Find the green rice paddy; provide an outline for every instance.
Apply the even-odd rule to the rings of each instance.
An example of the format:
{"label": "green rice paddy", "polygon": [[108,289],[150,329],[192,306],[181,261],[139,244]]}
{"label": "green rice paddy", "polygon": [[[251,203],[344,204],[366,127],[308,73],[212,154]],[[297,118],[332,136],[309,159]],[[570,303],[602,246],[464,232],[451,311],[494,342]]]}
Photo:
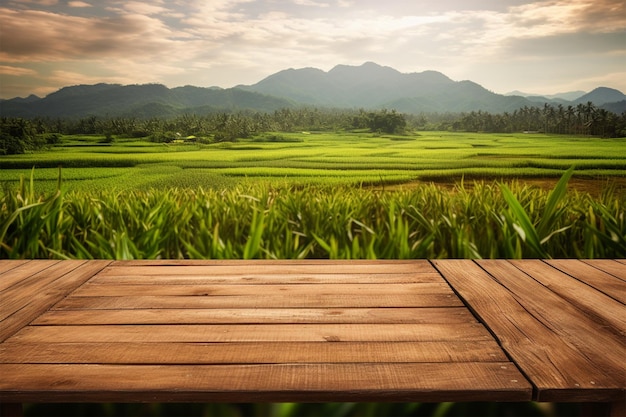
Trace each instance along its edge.
{"label": "green rice paddy", "polygon": [[264,182],[273,185],[319,185],[384,186],[425,182],[454,182],[466,179],[558,178],[570,166],[576,166],[575,179],[599,179],[612,178],[620,181],[626,178],[626,140],[534,134],[495,134],[435,132],[422,132],[407,136],[380,136],[369,133],[328,133],[280,133],[285,142],[265,142],[254,139],[205,145],[190,143],[160,144],[136,140],[118,139],[112,144],[102,143],[103,136],[65,136],[61,145],[42,152],[0,157],[0,182],[9,186],[17,184],[21,176],[29,176],[33,167],[37,186],[44,191],[52,191],[56,185],[59,167],[63,167],[63,183],[66,190],[92,190],[206,187],[211,188],[229,187],[235,184]]}

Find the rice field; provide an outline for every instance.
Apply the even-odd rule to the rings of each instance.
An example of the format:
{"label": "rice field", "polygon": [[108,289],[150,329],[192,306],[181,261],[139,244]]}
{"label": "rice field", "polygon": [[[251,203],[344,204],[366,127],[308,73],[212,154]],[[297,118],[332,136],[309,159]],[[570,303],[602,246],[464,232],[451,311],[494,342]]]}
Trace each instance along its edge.
{"label": "rice field", "polygon": [[21,176],[29,176],[34,166],[37,188],[47,192],[54,191],[59,167],[63,167],[63,185],[66,190],[148,189],[152,188],[193,187],[216,188],[260,182],[274,186],[330,185],[335,186],[393,186],[437,182],[455,183],[463,179],[495,180],[521,178],[557,178],[572,165],[576,167],[575,178],[593,180],[610,178],[623,186],[626,182],[626,141],[622,139],[605,139],[536,134],[475,134],[442,132],[422,132],[407,136],[381,136],[360,132],[323,133],[301,132],[297,133],[281,133],[282,142],[264,142],[254,138],[245,141],[209,144],[185,143],[161,144],[135,140],[118,139],[112,144],[102,143],[103,137],[91,136],[64,137],[61,145],[44,152],[0,157],[0,181],[4,188],[17,185]]}
{"label": "rice field", "polygon": [[0,198],[0,258],[167,259],[185,258],[210,259],[293,259],[316,258],[346,259],[485,258],[597,258],[623,257],[626,252],[626,199],[607,187],[597,199],[586,193],[568,192],[566,187],[575,170],[569,168],[550,192],[515,181],[507,184],[475,182],[468,188],[463,183],[447,190],[432,184],[409,190],[383,191],[347,186],[274,186],[266,184],[241,184],[226,188],[154,188],[146,190],[62,191],[62,187],[46,197],[35,191],[36,180],[23,180],[17,190],[8,192]]}

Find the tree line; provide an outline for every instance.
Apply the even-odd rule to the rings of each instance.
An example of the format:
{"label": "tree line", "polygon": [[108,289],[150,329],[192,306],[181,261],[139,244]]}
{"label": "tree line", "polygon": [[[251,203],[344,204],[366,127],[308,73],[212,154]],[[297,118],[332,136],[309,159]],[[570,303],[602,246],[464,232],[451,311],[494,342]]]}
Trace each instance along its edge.
{"label": "tree line", "polygon": [[448,126],[453,130],[478,131],[507,133],[527,131],[557,134],[586,135],[605,137],[626,137],[626,113],[619,115],[597,107],[591,102],[583,104],[563,106],[562,104],[554,105],[546,104],[542,107],[524,107],[511,113],[507,112],[499,114],[493,114],[479,111],[463,114]]}
{"label": "tree line", "polygon": [[477,131],[503,133],[529,131],[561,134],[584,135],[596,135],[602,137],[626,137],[626,113],[619,115],[597,107],[590,102],[579,106],[545,105],[541,107],[525,107],[510,113],[494,114],[480,111],[456,114],[429,114],[409,115],[390,110],[299,108],[286,108],[269,113],[255,112],[224,112],[203,114],[186,114],[172,118],[103,117],[92,116],[78,119],[35,118],[31,119],[0,117],[0,154],[18,154],[56,144],[60,139],[60,135],[83,134],[97,134],[105,136],[105,140],[110,141],[117,137],[142,138],[157,142],[170,142],[183,137],[208,143],[249,138],[266,132],[335,131],[361,129],[382,134],[402,134],[414,130]]}

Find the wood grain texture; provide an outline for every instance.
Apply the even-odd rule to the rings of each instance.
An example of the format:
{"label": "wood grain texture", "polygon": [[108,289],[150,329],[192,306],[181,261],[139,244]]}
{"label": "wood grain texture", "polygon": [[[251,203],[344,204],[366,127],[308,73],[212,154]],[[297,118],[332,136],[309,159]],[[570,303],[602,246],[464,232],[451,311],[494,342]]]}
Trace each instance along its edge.
{"label": "wood grain texture", "polygon": [[51,264],[46,261],[29,263],[23,268],[18,268],[12,275],[19,275],[19,280],[0,292],[3,301],[0,305],[0,320],[4,319],[21,309],[26,304],[43,289],[57,280],[64,275],[85,263],[85,261],[73,261],[61,262],[57,261]]}
{"label": "wood grain texture", "polygon": [[[0,308],[0,342],[3,341],[50,308],[57,302],[65,297],[72,291],[78,287],[107,265],[110,261],[93,261],[89,262],[75,261],[65,261],[48,266],[46,262],[36,263],[43,267],[42,271],[29,276],[19,283],[12,286],[0,294],[2,301]],[[32,264],[28,262],[25,266]]]}
{"label": "wood grain texture", "polygon": [[432,294],[444,296],[454,296],[453,292],[448,285],[442,282],[436,283],[400,284],[332,284],[328,285],[312,284],[304,284],[286,285],[282,284],[268,285],[208,285],[204,284],[188,285],[99,285],[87,284],[73,292],[72,297],[122,297],[135,295],[148,296],[202,296],[206,297],[223,296],[249,296],[258,297],[281,294],[286,297],[305,297],[309,296],[330,297],[359,297],[359,295],[384,297],[398,295],[413,295]]}
{"label": "wood grain texture", "polygon": [[547,260],[546,263],[576,279],[602,292],[623,304],[626,303],[626,291],[625,293],[626,282],[619,278],[600,269],[595,267],[587,262],[575,260]]}
{"label": "wood grain texture", "polygon": [[351,267],[357,267],[354,272],[359,273],[363,272],[364,267],[369,270],[370,266],[392,267],[396,271],[399,267],[403,267],[409,265],[413,271],[432,271],[433,268],[429,261],[420,259],[410,260],[381,259],[375,260],[354,259],[350,260],[310,259],[270,259],[250,260],[232,259],[214,260],[206,259],[202,260],[198,259],[161,259],[157,260],[117,260],[112,262],[111,267],[115,268],[131,266],[138,266],[142,267],[151,266],[227,266],[231,267],[254,266],[280,266],[285,268],[280,273],[291,273],[294,268],[307,267],[314,266],[320,268],[322,273],[334,273],[333,269],[336,265],[342,268]]}
{"label": "wood grain texture", "polygon": [[279,284],[283,285],[288,284],[379,284],[384,283],[388,284],[441,282],[441,276],[436,272],[430,272],[377,274],[363,273],[340,274],[328,273],[292,273],[287,275],[254,273],[249,274],[229,275],[210,274],[202,275],[184,275],[180,274],[170,275],[131,275],[127,276],[101,275],[94,277],[89,284],[112,285],[202,285],[238,285],[261,284],[266,285]]}
{"label": "wood grain texture", "polygon": [[0,402],[111,401],[115,402],[206,401],[252,402],[259,401],[526,401],[607,401],[624,408],[624,297],[623,260],[527,260],[523,261],[417,260],[353,261],[329,260],[273,261],[158,260],[146,261],[0,261],[0,354]]}
{"label": "wood grain texture", "polygon": [[389,261],[385,262],[373,261],[303,261],[299,262],[295,261],[232,261],[228,262],[208,261],[183,261],[172,264],[172,261],[150,261],[146,262],[138,261],[117,261],[108,269],[102,272],[101,276],[150,276],[195,275],[199,276],[216,275],[252,275],[256,274],[275,275],[306,274],[344,274],[363,273],[365,267],[368,274],[413,274],[417,272],[433,272],[432,267],[427,261]]}
{"label": "wood grain texture", "polygon": [[591,260],[581,260],[584,262],[594,267],[612,275],[622,280],[626,281],[626,267],[621,263],[616,260],[604,259],[593,259]]}
{"label": "wood grain texture", "polygon": [[507,358],[494,340],[477,341],[466,341],[406,342],[344,342],[338,343],[316,342],[252,342],[230,343],[184,343],[178,342],[156,343],[135,342],[85,343],[48,343],[44,344],[11,342],[0,345],[0,363],[79,364],[246,364],[279,363],[414,363],[491,362],[506,362]]}
{"label": "wood grain texture", "polygon": [[460,307],[443,308],[319,308],[315,309],[301,308],[281,309],[277,308],[229,309],[149,309],[109,310],[104,313],[100,310],[56,310],[46,312],[33,321],[32,325],[79,325],[128,324],[283,324],[339,323],[370,324],[380,323],[389,324],[413,323],[417,324],[454,323],[476,323],[476,319],[466,308]]}
{"label": "wood grain texture", "polygon": [[[552,301],[553,297],[543,297],[551,291],[530,284],[531,278],[506,261],[480,261],[481,265],[488,269],[488,273],[475,262],[467,260],[432,261],[445,278],[495,335],[505,350],[536,386],[536,399],[540,401],[611,401],[624,395],[624,383],[612,369],[607,369],[590,360],[584,352],[567,340],[551,326],[552,312],[556,317],[565,315],[540,303]],[[516,288],[510,281],[517,281],[517,287],[525,287],[526,296],[532,298],[530,306],[526,304],[526,300],[515,294]],[[592,334],[598,333],[596,329]]]}
{"label": "wood grain texture", "polygon": [[55,305],[54,309],[66,310],[77,309],[81,310],[86,309],[114,310],[127,309],[208,309],[246,308],[250,309],[261,308],[381,308],[424,307],[462,307],[463,303],[454,294],[423,294],[418,297],[414,294],[395,294],[382,297],[375,294],[362,295],[355,297],[348,294],[330,295],[312,294],[297,296],[282,294],[264,294],[256,296],[163,296],[79,297],[70,296]]}
{"label": "wood grain texture", "polygon": [[0,281],[2,281],[2,275],[3,273],[15,268],[28,262],[31,262],[28,260],[2,260],[2,262],[0,262]]}
{"label": "wood grain texture", "polygon": [[96,326],[92,325],[78,326],[28,326],[13,336],[10,340],[33,343],[72,342],[77,343],[94,342],[101,343],[124,342],[265,342],[273,341],[288,342],[299,341],[328,342],[351,341],[404,341],[491,340],[489,333],[482,325],[475,323],[462,323],[460,324],[248,324],[232,325],[228,324],[218,325],[213,324],[201,325],[116,325]]}
{"label": "wood grain texture", "polygon": [[[530,260],[520,261],[524,271],[517,268],[510,261],[495,260],[491,261],[477,261],[481,266],[507,288],[520,304],[546,327],[556,334],[562,343],[567,343],[575,347],[607,374],[611,375],[617,381],[626,381],[624,354],[624,340],[619,327],[617,333],[597,332],[598,328],[614,325],[623,325],[623,319],[626,315],[626,308],[609,304],[610,298],[599,295],[594,291],[588,291],[576,282],[554,275],[552,270],[544,267],[540,261]],[[599,311],[603,300],[607,309],[611,310],[619,316],[612,322]],[[551,350],[557,350],[558,346]]]}
{"label": "wood grain texture", "polygon": [[508,363],[415,363],[395,364],[391,363],[231,365],[31,365],[27,367],[9,364],[0,364],[0,398],[8,402],[28,401],[34,398],[42,402],[91,401],[146,402],[192,401],[247,402],[270,401],[354,401],[367,398],[373,401],[526,401],[531,399],[532,388],[516,369]]}
{"label": "wood grain texture", "polygon": [[38,273],[53,265],[58,263],[60,261],[48,260],[36,260],[20,262],[21,261],[8,261],[2,260],[0,263],[2,266],[3,271],[0,275],[0,295],[5,293],[7,289],[14,285],[22,282],[33,275]]}
{"label": "wood grain texture", "polygon": [[[581,315],[585,316],[584,321],[578,323],[586,323],[587,327],[583,329],[571,329],[575,335],[592,334],[590,327],[602,327],[616,333],[618,345],[622,337],[626,336],[626,306],[622,303],[593,287],[589,289],[585,277],[587,272],[584,268],[576,272],[575,279],[569,279],[568,275],[539,260],[525,260],[523,261],[511,261],[512,264],[556,295],[564,300],[564,302],[548,293],[545,302],[550,308],[554,308],[559,311],[563,311],[575,320]],[[615,289],[622,293],[626,293],[626,282],[615,280],[622,285],[614,285]],[[534,288],[540,288],[534,282],[529,283]],[[578,265],[578,261],[573,261],[573,265]],[[592,320],[595,324],[589,323],[587,319]],[[568,304],[574,307],[573,310]],[[554,316],[550,318],[551,322]]]}

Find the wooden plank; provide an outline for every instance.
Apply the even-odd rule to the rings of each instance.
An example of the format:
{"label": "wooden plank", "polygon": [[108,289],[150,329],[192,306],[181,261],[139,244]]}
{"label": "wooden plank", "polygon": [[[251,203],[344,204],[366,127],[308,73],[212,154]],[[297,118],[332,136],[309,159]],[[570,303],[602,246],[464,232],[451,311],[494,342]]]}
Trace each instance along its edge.
{"label": "wooden plank", "polygon": [[[593,298],[594,290],[586,291],[575,283],[558,282],[558,278],[550,277],[551,271],[547,268],[541,268],[541,264],[534,260],[520,261],[516,263],[524,269],[528,268],[536,275],[548,283],[549,287],[544,286],[508,261],[495,260],[487,261],[478,260],[480,265],[510,291],[519,303],[559,337],[561,341],[573,345],[606,373],[613,375],[616,381],[626,381],[626,370],[624,366],[625,350],[622,330],[613,328],[611,332],[605,331],[599,332],[598,329],[615,323],[619,324],[626,315],[626,310],[623,306],[613,309],[620,316],[614,320],[603,319],[602,313],[598,312],[599,319],[595,322],[589,315],[587,308],[600,309],[594,302],[602,302]],[[569,298],[565,299],[558,295],[555,290]],[[607,296],[607,309],[613,308],[608,303],[609,298]],[[567,280],[567,276],[562,276],[561,280]],[[576,307],[582,304],[583,310]],[[585,300],[576,300],[576,296]]]}
{"label": "wooden plank", "polygon": [[12,341],[35,343],[70,342],[95,342],[99,343],[122,342],[225,342],[326,341],[330,342],[349,341],[432,341],[455,340],[488,340],[492,337],[482,325],[475,323],[455,323],[453,324],[295,324],[189,325],[114,325],[56,326],[28,326],[13,336]]}
{"label": "wooden plank", "polygon": [[313,342],[195,343],[125,343],[121,342],[105,343],[19,343],[11,342],[0,345],[0,363],[60,364],[229,364],[296,363],[357,363],[362,362],[389,363],[504,362],[508,359],[494,340],[419,342],[347,342],[335,343]]}
{"label": "wooden plank", "polygon": [[531,397],[531,387],[515,367],[506,363],[480,363],[326,364],[222,365],[173,365],[169,366],[149,365],[0,365],[0,398],[8,402],[110,402],[165,402],[216,401],[220,402],[349,401],[364,400],[375,401],[528,401]]}
{"label": "wooden plank", "polygon": [[[496,337],[504,349],[536,387],[535,399],[539,401],[612,401],[624,395],[623,380],[616,380],[614,375],[610,375],[596,363],[592,361],[576,347],[565,341],[546,324],[547,319],[531,313],[514,294],[474,262],[469,260],[434,260],[433,263],[451,285]],[[540,292],[535,292],[529,296],[540,299],[546,289]],[[527,276],[519,282],[522,286],[529,280]]]}
{"label": "wooden plank", "polygon": [[371,265],[396,266],[402,266],[411,265],[415,271],[422,270],[432,270],[432,266],[427,260],[419,259],[400,260],[396,259],[379,259],[375,260],[355,259],[350,260],[336,259],[263,259],[253,260],[231,259],[156,259],[146,260],[115,260],[111,265],[112,267],[145,266],[240,266],[255,266],[259,265],[264,266],[288,266],[286,267],[316,266],[331,270],[333,266],[356,266],[361,270]]}
{"label": "wooden plank", "polygon": [[25,262],[21,264],[17,264],[4,260],[0,261],[0,265],[7,265],[12,267],[6,269],[6,271],[0,275],[0,297],[7,289],[31,276],[40,272],[59,262],[55,260],[34,260]]}
{"label": "wooden plank", "polygon": [[[36,286],[37,282],[28,282],[28,285],[15,285],[1,295],[3,300],[0,309],[3,313],[0,323],[0,342],[5,340],[58,302],[108,264],[110,261],[92,261],[88,262],[62,261],[60,264],[56,264],[32,276],[40,279],[40,286]],[[17,288],[23,289],[25,293],[20,293]]]}
{"label": "wooden plank", "polygon": [[413,274],[420,271],[427,272],[433,272],[432,267],[426,262],[379,263],[370,261],[366,263],[362,262],[341,262],[329,263],[321,261],[305,263],[281,263],[257,261],[253,262],[238,261],[227,264],[214,264],[210,262],[202,263],[187,263],[179,265],[140,263],[128,264],[118,261],[109,268],[102,272],[101,276],[129,276],[140,275],[157,276],[164,275],[168,276],[177,275],[183,276],[196,275],[204,276],[211,275],[251,275],[255,274],[276,275],[303,274],[354,274],[362,273],[388,275],[403,274],[401,273]]}
{"label": "wooden plank", "polygon": [[451,308],[368,308],[312,309],[301,308],[283,309],[274,308],[269,309],[158,309],[122,310],[111,310],[104,313],[100,310],[64,310],[48,311],[32,322],[33,325],[93,325],[116,324],[246,324],[264,323],[271,324],[284,323],[359,323],[363,324],[384,323],[461,323],[476,322],[475,318],[466,308],[453,307]]}
{"label": "wooden plank", "polygon": [[615,260],[603,259],[586,259],[582,261],[594,267],[612,275],[622,280],[626,280],[626,266],[620,263]]}
{"label": "wooden plank", "polygon": [[26,259],[16,260],[10,260],[2,259],[4,260],[0,260],[0,281],[2,281],[2,274],[8,271],[26,263],[31,261]]}
{"label": "wooden plank", "polygon": [[[626,335],[626,306],[583,282],[571,277],[539,260],[525,260],[521,261],[511,261],[511,263],[575,307],[579,309],[581,313],[595,322],[595,326],[614,332],[618,339]],[[622,283],[622,292],[626,294],[626,283]],[[570,312],[571,308],[563,311]],[[556,308],[561,308],[557,303]],[[576,331],[576,335],[582,334]]]}
{"label": "wooden plank", "polygon": [[4,301],[0,305],[0,320],[3,320],[26,305],[30,299],[48,285],[67,273],[85,263],[86,261],[56,261],[52,264],[44,263],[39,265],[33,264],[37,269],[33,274],[33,267],[26,267],[28,275],[24,276],[20,273],[21,279],[5,290],[0,291],[0,298]]}
{"label": "wooden plank", "polygon": [[594,267],[585,262],[577,260],[545,260],[548,264],[578,280],[583,282],[599,291],[604,293],[623,304],[626,303],[626,282],[612,275]]}
{"label": "wooden plank", "polygon": [[134,309],[187,309],[234,308],[358,308],[418,307],[458,307],[464,305],[455,295],[429,294],[396,294],[383,297],[371,294],[354,297],[345,294],[335,295],[326,295],[314,294],[298,296],[283,294],[264,294],[256,296],[158,296],[94,297],[69,297],[56,304],[54,308],[63,310],[74,309],[99,309],[103,310]]}
{"label": "wooden plank", "polygon": [[231,285],[266,284],[338,284],[343,283],[350,284],[385,284],[441,282],[441,277],[438,272],[431,272],[391,274],[387,275],[362,273],[338,274],[329,273],[323,274],[304,274],[296,273],[284,275],[276,274],[247,274],[225,275],[214,274],[196,275],[133,275],[125,276],[99,275],[90,280],[90,284],[111,285],[214,285],[222,284]]}
{"label": "wooden plank", "polygon": [[425,294],[454,295],[448,284],[441,282],[438,283],[402,284],[335,284],[321,286],[317,284],[273,285],[155,285],[94,285],[86,284],[73,292],[72,296],[77,297],[87,296],[116,297],[137,295],[146,296],[257,296],[280,294],[288,297],[319,296],[343,296],[358,297],[362,295],[376,295],[380,297],[408,294],[420,295]]}

